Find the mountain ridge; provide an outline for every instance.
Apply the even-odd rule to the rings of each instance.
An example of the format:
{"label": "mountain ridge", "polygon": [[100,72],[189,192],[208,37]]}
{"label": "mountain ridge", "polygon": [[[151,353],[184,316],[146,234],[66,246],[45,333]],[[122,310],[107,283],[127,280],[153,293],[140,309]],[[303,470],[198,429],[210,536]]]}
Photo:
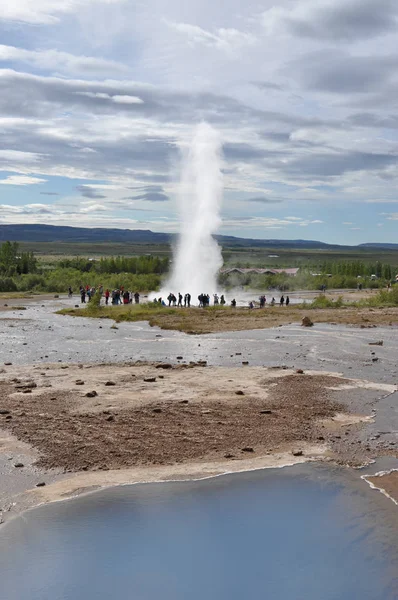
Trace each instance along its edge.
{"label": "mountain ridge", "polygon": [[[142,230],[107,228],[88,228],[67,226],[28,224],[0,224],[0,242],[8,241],[27,242],[52,242],[87,243],[102,242],[148,244],[167,244],[173,242],[177,234],[172,234]],[[310,248],[315,249],[350,248],[369,249],[373,248],[398,250],[398,244],[392,243],[364,243],[352,246],[348,245],[330,244],[315,240],[304,240],[298,239],[292,240],[242,238],[234,236],[214,235],[215,239],[223,246],[242,247],[289,248]]]}

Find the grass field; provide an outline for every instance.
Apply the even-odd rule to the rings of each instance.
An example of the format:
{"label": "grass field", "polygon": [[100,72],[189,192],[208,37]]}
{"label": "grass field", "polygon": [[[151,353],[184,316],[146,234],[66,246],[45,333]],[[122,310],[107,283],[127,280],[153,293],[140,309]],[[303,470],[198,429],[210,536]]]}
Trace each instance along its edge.
{"label": "grass field", "polygon": [[[390,264],[398,267],[398,250],[382,250],[375,248],[351,249],[342,247],[337,249],[275,248],[249,248],[223,247],[224,263],[226,267],[239,265],[246,266],[280,267],[297,266],[301,267],[312,266],[328,261],[354,261],[358,260],[368,263],[373,263],[377,261]],[[117,256],[138,256],[149,254],[164,257],[171,257],[172,251],[170,245],[105,243],[77,243],[55,242],[22,242],[20,245],[23,252],[33,251],[42,262],[52,263],[58,259],[78,256],[98,259],[102,257]],[[277,254],[278,258],[269,257]]]}
{"label": "grass field", "polygon": [[168,330],[177,330],[190,334],[201,334],[225,331],[234,331],[269,328],[292,323],[300,323],[304,317],[309,315],[313,323],[340,323],[366,327],[371,327],[375,325],[398,325],[398,307],[372,307],[352,305],[343,305],[329,301],[328,307],[322,308],[316,308],[317,304],[305,306],[275,307],[268,307],[262,310],[258,309],[219,307],[210,307],[206,309],[193,308],[189,309],[161,307],[154,305],[137,305],[98,307],[89,305],[85,308],[60,310],[60,314],[81,317],[89,317],[114,320],[116,324],[125,321],[135,322],[140,321],[146,321],[152,326],[156,326]]}

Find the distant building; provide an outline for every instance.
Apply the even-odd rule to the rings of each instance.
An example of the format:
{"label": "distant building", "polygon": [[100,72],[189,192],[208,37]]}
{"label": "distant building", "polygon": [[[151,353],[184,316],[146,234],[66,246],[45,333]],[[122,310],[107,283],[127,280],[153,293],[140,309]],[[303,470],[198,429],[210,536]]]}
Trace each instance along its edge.
{"label": "distant building", "polygon": [[293,277],[297,275],[299,268],[273,269],[275,268],[240,268],[234,267],[236,268],[222,269],[219,271],[223,274],[245,274],[254,273],[264,275],[274,275],[285,274]]}

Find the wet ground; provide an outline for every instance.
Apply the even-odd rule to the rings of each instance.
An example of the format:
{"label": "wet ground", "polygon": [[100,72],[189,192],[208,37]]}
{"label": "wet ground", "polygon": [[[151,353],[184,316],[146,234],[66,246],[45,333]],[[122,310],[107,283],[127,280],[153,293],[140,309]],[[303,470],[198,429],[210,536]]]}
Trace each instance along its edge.
{"label": "wet ground", "polygon": [[[369,329],[323,324],[318,324],[312,328],[303,328],[299,325],[289,325],[273,329],[218,333],[198,336],[189,335],[176,331],[166,331],[151,327],[146,323],[120,323],[115,327],[110,320],[81,319],[54,314],[58,309],[75,306],[75,300],[55,299],[42,304],[40,300],[27,303],[20,300],[14,302],[19,306],[26,305],[26,310],[10,310],[0,313],[0,363],[27,364],[64,362],[83,363],[124,362],[133,360],[178,362],[177,357],[182,356],[181,362],[207,360],[209,365],[232,366],[241,366],[243,361],[249,361],[249,365],[280,366],[341,372],[346,376],[388,383],[397,383],[398,329],[393,327],[381,327]],[[381,340],[384,346],[370,346],[369,343]]]}
{"label": "wet ground", "polygon": [[[244,376],[243,362],[248,362],[250,366],[291,367],[296,369],[337,372],[351,378],[386,384],[397,384],[398,344],[398,329],[393,327],[380,327],[368,329],[338,325],[318,324],[311,328],[304,328],[297,324],[270,329],[220,333],[198,336],[152,328],[146,323],[120,323],[115,327],[110,320],[83,319],[54,314],[61,308],[75,306],[76,299],[61,298],[48,300],[36,299],[28,302],[23,300],[8,301],[9,309],[0,313],[0,364],[27,365],[50,363],[110,363],[138,361],[155,361],[177,363],[206,360],[209,365],[240,367]],[[374,444],[393,449],[398,444],[398,392],[392,394],[363,389],[350,391],[345,394],[352,406],[364,414],[374,414],[375,421],[363,428],[363,440],[374,437]],[[388,457],[377,461],[383,468],[397,468],[398,460]],[[384,341],[382,346],[368,345],[377,341]],[[9,465],[3,465],[3,474],[10,470]],[[15,307],[25,306],[26,310],[12,309],[13,303]],[[13,456],[19,456],[18,450],[13,449]]]}

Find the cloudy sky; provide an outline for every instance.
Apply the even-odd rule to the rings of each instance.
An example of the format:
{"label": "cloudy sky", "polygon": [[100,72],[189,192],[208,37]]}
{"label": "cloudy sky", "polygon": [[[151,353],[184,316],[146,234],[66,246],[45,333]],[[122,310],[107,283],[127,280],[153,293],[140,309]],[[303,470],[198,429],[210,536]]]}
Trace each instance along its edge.
{"label": "cloudy sky", "polygon": [[398,4],[397,0],[100,0],[14,0],[0,3],[0,223],[38,223],[177,231],[178,148],[189,140],[194,125],[204,119],[220,130],[224,145],[225,188],[222,233],[249,237],[317,239],[330,242],[354,244],[369,241],[398,241]]}

